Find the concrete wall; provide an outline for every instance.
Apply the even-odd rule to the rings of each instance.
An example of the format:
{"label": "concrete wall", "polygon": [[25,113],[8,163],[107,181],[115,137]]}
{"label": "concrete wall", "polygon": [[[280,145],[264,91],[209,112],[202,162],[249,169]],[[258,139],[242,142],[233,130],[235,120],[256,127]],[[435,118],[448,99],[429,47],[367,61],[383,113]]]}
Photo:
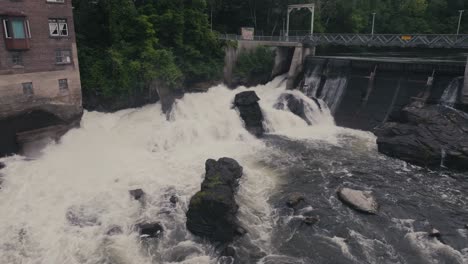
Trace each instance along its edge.
{"label": "concrete wall", "polygon": [[316,54],[315,53],[315,47],[305,47],[302,45],[298,45],[297,47],[296,45],[291,65],[288,73],[287,88],[288,89],[294,89],[296,84],[297,79],[300,73],[302,73],[303,69],[304,61],[307,56]]}

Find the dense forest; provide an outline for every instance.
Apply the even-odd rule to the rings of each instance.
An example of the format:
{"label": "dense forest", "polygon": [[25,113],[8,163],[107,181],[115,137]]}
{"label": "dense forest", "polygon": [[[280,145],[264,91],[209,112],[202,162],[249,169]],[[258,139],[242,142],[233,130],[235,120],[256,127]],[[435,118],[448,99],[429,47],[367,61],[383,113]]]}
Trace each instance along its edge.
{"label": "dense forest", "polygon": [[[459,14],[458,10],[466,8],[466,0],[319,0],[315,1],[257,0],[73,0],[82,82],[85,95],[91,93],[103,98],[124,97],[150,90],[159,85],[171,88],[189,87],[201,82],[221,79],[223,60],[223,43],[217,39],[217,33],[238,33],[241,26],[255,27],[257,34],[278,35],[284,30],[287,4],[315,2],[317,6],[315,28],[316,32],[350,32],[369,33],[371,29],[372,13],[376,13],[375,33],[443,33],[452,34],[456,32]],[[291,20],[291,30],[308,30],[310,26],[310,13],[305,11],[296,11]],[[468,17],[462,21],[461,33],[468,33]]]}

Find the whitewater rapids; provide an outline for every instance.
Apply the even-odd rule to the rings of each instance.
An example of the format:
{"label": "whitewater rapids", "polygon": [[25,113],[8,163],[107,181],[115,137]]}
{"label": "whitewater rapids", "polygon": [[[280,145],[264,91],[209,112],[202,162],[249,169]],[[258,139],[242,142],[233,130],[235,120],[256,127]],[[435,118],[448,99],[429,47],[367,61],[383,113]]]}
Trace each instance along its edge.
{"label": "whitewater rapids", "polygon": [[[394,228],[383,234],[378,233],[385,228],[371,225],[342,205],[334,197],[336,179],[349,182],[367,180],[371,189],[376,172],[395,172],[404,176],[419,170],[400,162],[387,159],[377,154],[374,136],[370,133],[336,127],[329,109],[323,104],[321,112],[315,102],[298,91],[286,91],[284,78],[280,77],[270,83],[249,89],[241,87],[233,91],[222,85],[214,87],[205,93],[189,94],[176,102],[169,118],[161,112],[160,104],[108,114],[86,111],[79,128],[70,131],[57,143],[50,143],[39,157],[12,156],[0,160],[8,166],[0,172],[4,179],[0,191],[0,264],[150,264],[161,263],[210,264],[219,262],[219,250],[188,232],[185,226],[185,215],[191,196],[197,192],[203,179],[205,161],[210,158],[232,157],[244,167],[244,173],[236,199],[240,206],[239,219],[249,233],[233,245],[240,252],[247,252],[239,263],[421,263],[405,261],[406,257],[392,241],[405,238],[422,256],[424,263],[438,263],[439,258],[456,261],[447,263],[466,264],[468,249],[459,250],[432,240],[427,240],[423,232],[414,227],[415,216],[400,212],[386,224]],[[268,135],[266,139],[257,139],[248,133],[232,103],[236,93],[253,89],[261,99],[260,103]],[[294,226],[294,220],[303,217],[282,212],[284,204],[282,195],[297,189],[310,195],[309,200],[318,199],[324,208],[308,208],[304,210],[331,216],[319,222],[320,230],[310,229],[300,232],[301,226]],[[314,125],[309,127],[306,122],[288,111],[278,110],[273,107],[283,92],[292,93],[306,102],[306,116]],[[142,241],[134,227],[138,222],[161,222],[164,229],[163,236],[155,241]],[[127,191],[142,188],[148,196],[144,205],[132,199]],[[396,186],[403,180],[383,177],[378,179],[387,184],[375,187]],[[447,197],[465,208],[465,200],[457,193]],[[120,226],[122,234],[108,235],[109,230]],[[341,223],[349,223],[347,231],[335,230]],[[179,201],[175,206],[168,201],[175,194]],[[451,189],[461,188],[465,186],[449,182]],[[367,171],[367,162],[378,164]],[[369,172],[370,178],[354,176]],[[460,236],[467,236],[466,230],[459,229]],[[355,158],[353,165],[343,159]],[[407,229],[405,224],[410,222],[411,230]],[[309,242],[319,243],[310,247]]]}
{"label": "whitewater rapids", "polygon": [[[204,161],[210,158],[231,157],[236,159],[246,168],[240,192],[241,214],[261,247],[268,248],[268,232],[271,213],[267,200],[269,194],[275,187],[275,173],[257,163],[259,157],[272,151],[245,130],[242,122],[232,104],[235,94],[246,89],[230,90],[223,86],[217,86],[202,94],[188,94],[176,103],[168,122],[159,104],[151,105],[142,108],[126,110],[111,114],[92,112],[85,112],[80,128],[70,131],[57,144],[51,143],[43,150],[40,157],[32,160],[19,156],[5,158],[4,180],[0,195],[0,264],[25,264],[168,263],[182,259],[184,263],[211,263],[216,259],[213,250],[209,245],[195,239],[185,228],[185,213],[190,197],[199,190],[204,175]],[[288,112],[274,109],[273,105],[280,94],[286,90],[283,80],[279,78],[272,83],[254,88],[262,99],[261,106],[266,116],[266,124],[270,133],[307,128],[307,124],[301,119]],[[143,249],[138,234],[132,227],[141,221],[160,221],[166,229],[164,238],[150,254]],[[148,204],[143,208],[129,197],[128,190],[142,188],[149,198]],[[71,225],[65,216],[71,211],[81,220],[91,221],[90,225],[80,226]],[[333,117],[323,114],[319,119],[325,131],[333,128]],[[114,226],[123,227],[123,234],[111,237],[106,235],[107,231]],[[175,208],[170,208],[167,195],[178,195],[180,203]],[[185,256],[178,255],[177,250],[185,252]]]}

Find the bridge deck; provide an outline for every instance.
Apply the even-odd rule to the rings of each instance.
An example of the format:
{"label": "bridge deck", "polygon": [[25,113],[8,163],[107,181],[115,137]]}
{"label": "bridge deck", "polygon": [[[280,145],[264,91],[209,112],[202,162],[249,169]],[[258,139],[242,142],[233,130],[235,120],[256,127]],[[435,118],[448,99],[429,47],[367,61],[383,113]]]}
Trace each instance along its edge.
{"label": "bridge deck", "polygon": [[396,47],[409,48],[413,47],[424,48],[455,48],[464,49],[468,48],[468,35],[452,35],[448,34],[444,35],[420,34],[337,34],[321,33],[312,35],[298,36],[254,36],[253,39],[244,39],[238,35],[221,35],[219,39],[230,40],[237,40],[261,42],[265,45],[278,46],[292,46],[300,44],[306,44],[315,46],[326,45],[355,46],[382,47]]}

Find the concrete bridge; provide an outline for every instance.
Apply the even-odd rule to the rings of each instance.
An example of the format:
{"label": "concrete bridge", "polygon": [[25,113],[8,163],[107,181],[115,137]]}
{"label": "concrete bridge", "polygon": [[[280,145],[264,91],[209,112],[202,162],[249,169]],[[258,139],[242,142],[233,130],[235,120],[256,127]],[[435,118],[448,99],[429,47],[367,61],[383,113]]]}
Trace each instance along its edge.
{"label": "concrete bridge", "polygon": [[250,39],[246,39],[239,35],[220,35],[219,39],[239,41],[239,40],[256,42],[262,45],[273,46],[296,46],[302,44],[313,46],[327,45],[342,46],[356,46],[379,47],[421,48],[439,48],[462,49],[468,48],[468,35],[444,34],[350,34],[318,33],[301,36],[254,36]]}

